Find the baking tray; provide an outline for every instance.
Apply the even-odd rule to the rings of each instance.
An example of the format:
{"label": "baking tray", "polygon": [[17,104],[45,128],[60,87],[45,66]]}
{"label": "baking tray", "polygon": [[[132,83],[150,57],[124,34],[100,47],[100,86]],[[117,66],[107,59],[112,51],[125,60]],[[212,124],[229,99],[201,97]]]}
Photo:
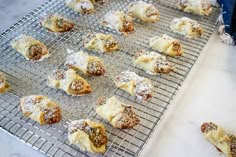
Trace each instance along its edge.
{"label": "baking tray", "polygon": [[[76,13],[67,7],[62,0],[50,0],[45,3],[28,14],[0,35],[0,70],[4,72],[11,87],[10,91],[4,94],[0,95],[0,124],[1,128],[28,145],[50,156],[62,157],[73,156],[138,156],[141,152],[167,108],[169,106],[210,37],[216,25],[216,20],[219,13],[219,9],[214,9],[212,14],[206,17],[185,13],[177,9],[175,0],[148,0],[158,8],[161,14],[159,23],[145,23],[135,19],[135,32],[127,36],[110,29],[101,27],[99,24],[102,18],[107,12],[119,10],[127,11],[127,6],[133,0],[110,0],[106,3],[102,5],[95,5],[96,13],[89,15],[83,15]],[[47,87],[47,77],[54,69],[61,68],[65,68],[63,64],[67,55],[67,49],[76,51],[83,50],[93,55],[101,57],[105,62],[108,72],[106,77],[87,77],[82,75],[91,85],[93,90],[92,94],[81,97],[71,97],[65,94],[65,92]],[[167,57],[176,67],[175,71],[168,74],[159,74],[155,76],[148,75],[143,71],[133,66],[132,59],[136,51],[144,49],[151,50],[148,43],[150,37],[163,34],[164,33],[170,35],[180,40],[183,45],[184,53],[181,57]],[[106,129],[109,140],[106,153],[102,155],[94,154],[83,152],[77,147],[68,143],[67,136],[67,127],[70,122],[80,118],[88,118],[103,123]],[[104,120],[99,117],[93,109],[98,98],[102,96],[110,97],[114,95],[126,103],[133,105],[141,119],[141,123],[134,128],[125,130],[115,129]],[[37,123],[28,118],[24,117],[18,108],[20,97],[31,94],[43,94],[48,96],[58,102],[63,110],[63,119],[59,124],[41,126]],[[153,98],[149,101],[145,102],[141,102],[115,86],[112,79],[123,70],[130,70],[150,79],[154,86]],[[50,57],[41,62],[32,63],[24,59],[21,55],[11,48],[10,41],[22,33],[30,35],[46,44],[50,52]],[[83,49],[82,39],[86,34],[91,32],[96,32],[111,33],[119,43],[120,47],[119,51],[109,54],[100,54],[85,50]],[[181,17],[186,16],[196,20],[203,26],[204,32],[202,38],[192,39],[187,39],[177,34],[172,33],[169,28],[169,24],[174,17]],[[76,27],[72,31],[65,33],[52,33],[42,28],[39,23],[41,16],[49,13],[57,13],[75,21]]]}

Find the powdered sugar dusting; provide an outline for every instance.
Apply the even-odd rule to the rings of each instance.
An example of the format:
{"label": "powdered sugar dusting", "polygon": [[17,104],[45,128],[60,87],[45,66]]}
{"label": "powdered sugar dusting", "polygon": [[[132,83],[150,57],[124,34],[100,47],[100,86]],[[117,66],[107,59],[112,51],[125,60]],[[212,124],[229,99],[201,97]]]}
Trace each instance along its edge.
{"label": "powdered sugar dusting", "polygon": [[78,120],[72,121],[68,128],[68,132],[71,134],[77,131],[78,129],[89,133],[89,132],[93,131],[92,130],[91,126],[90,128],[85,119],[82,119]]}
{"label": "powdered sugar dusting", "polygon": [[146,100],[151,97],[152,93],[153,87],[150,80],[146,78],[140,76],[133,72],[127,71],[125,71],[123,72],[115,78],[116,85],[117,84],[121,84],[129,82],[132,80],[135,82],[135,95],[140,99]]}
{"label": "powdered sugar dusting", "polygon": [[80,52],[74,53],[70,55],[66,58],[65,65],[68,66],[80,67],[82,69],[87,69],[88,59],[88,55],[81,51]]}
{"label": "powdered sugar dusting", "polygon": [[29,96],[22,98],[22,101],[21,108],[23,112],[27,112],[31,113],[35,111],[36,109],[36,108],[42,111],[43,109],[47,107],[47,105],[50,100],[51,99],[46,98],[46,99],[41,96],[34,95],[30,95],[32,96]]}

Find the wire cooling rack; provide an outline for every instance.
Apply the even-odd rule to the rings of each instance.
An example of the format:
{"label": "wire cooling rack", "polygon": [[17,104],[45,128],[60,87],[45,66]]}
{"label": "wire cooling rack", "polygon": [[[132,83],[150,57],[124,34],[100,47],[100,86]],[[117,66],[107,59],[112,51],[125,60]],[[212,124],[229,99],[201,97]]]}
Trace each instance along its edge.
{"label": "wire cooling rack", "polygon": [[[95,5],[96,13],[89,15],[83,15],[76,13],[65,6],[63,0],[50,0],[45,3],[31,12],[3,33],[0,37],[0,70],[4,72],[11,87],[10,91],[4,94],[0,95],[0,126],[5,130],[27,144],[49,156],[63,157],[72,156],[95,156],[93,154],[79,150],[76,146],[70,145],[67,139],[67,126],[73,120],[81,118],[86,118],[103,123],[106,129],[109,140],[106,153],[102,155],[95,155],[96,156],[138,156],[170,103],[197,59],[211,35],[216,24],[215,22],[218,14],[218,10],[214,9],[212,15],[205,17],[185,13],[177,9],[175,0],[150,0],[158,9],[161,15],[159,23],[144,23],[135,19],[135,32],[127,36],[125,36],[113,30],[101,27],[99,24],[104,14],[112,10],[120,10],[127,11],[127,7],[131,0],[110,0],[106,3],[102,5]],[[93,93],[89,95],[81,97],[72,97],[68,96],[62,91],[53,89],[47,86],[47,77],[54,69],[61,68],[65,68],[63,64],[67,55],[67,48],[76,51],[83,50],[91,54],[101,57],[105,62],[108,72],[106,77],[90,77],[82,76],[88,80],[92,87]],[[183,45],[184,53],[181,57],[166,57],[175,65],[176,69],[168,75],[162,74],[155,76],[148,75],[143,71],[133,66],[132,61],[135,52],[142,49],[151,50],[148,44],[149,38],[165,33],[180,40]],[[114,95],[127,104],[132,104],[140,117],[141,123],[133,129],[121,130],[112,128],[107,122],[99,117],[94,110],[95,103],[100,96],[110,97]],[[63,111],[63,119],[59,124],[41,126],[37,123],[28,118],[24,117],[18,108],[20,97],[31,94],[43,94],[48,96],[59,103]],[[141,102],[120,89],[116,88],[113,82],[114,77],[122,71],[128,70],[135,72],[142,76],[150,78],[154,86],[154,91],[153,98],[147,102]],[[49,58],[41,62],[33,63],[25,60],[21,55],[11,48],[10,41],[22,33],[30,35],[46,44],[51,54]],[[82,45],[82,39],[86,34],[92,32],[101,32],[113,34],[120,46],[120,50],[110,54],[100,54],[85,50]],[[203,26],[204,32],[202,38],[192,39],[187,39],[177,34],[172,33],[169,28],[169,24],[174,17],[181,17],[186,16],[196,20]],[[52,33],[42,28],[39,23],[40,17],[48,13],[57,13],[75,21],[76,27],[72,31],[65,33]]]}

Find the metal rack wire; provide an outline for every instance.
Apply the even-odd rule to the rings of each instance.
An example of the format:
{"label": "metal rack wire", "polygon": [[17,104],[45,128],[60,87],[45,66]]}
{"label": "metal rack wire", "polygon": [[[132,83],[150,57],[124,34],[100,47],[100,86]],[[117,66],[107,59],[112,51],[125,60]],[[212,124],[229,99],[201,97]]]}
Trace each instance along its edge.
{"label": "metal rack wire", "polygon": [[[50,156],[62,157],[73,156],[94,156],[94,154],[80,151],[76,146],[70,145],[67,139],[67,127],[70,121],[80,118],[88,118],[103,123],[106,128],[109,140],[107,152],[103,155],[95,155],[99,156],[138,156],[146,143],[151,134],[186,77],[211,35],[214,29],[217,16],[218,10],[214,9],[213,13],[208,17],[204,17],[185,13],[177,9],[175,0],[148,0],[157,7],[161,14],[160,22],[148,24],[135,19],[135,32],[126,37],[119,33],[113,30],[101,27],[98,23],[106,12],[113,10],[120,10],[127,11],[127,6],[133,0],[111,0],[103,5],[95,5],[96,13],[89,15],[81,15],[74,12],[65,6],[63,0],[50,0],[45,3],[31,12],[3,33],[0,37],[0,70],[4,72],[11,87],[10,91],[0,96],[0,126],[5,130],[30,146]],[[92,86],[93,90],[93,94],[82,97],[72,97],[68,96],[62,91],[56,90],[47,86],[46,81],[48,75],[55,69],[60,68],[64,68],[63,64],[67,55],[66,49],[79,50],[83,50],[91,54],[101,57],[107,66],[108,72],[106,77],[88,77],[84,76]],[[156,76],[150,76],[143,71],[133,66],[132,61],[135,52],[142,49],[151,50],[148,44],[149,38],[163,33],[168,34],[180,40],[185,51],[181,57],[172,57],[166,56],[168,60],[175,64],[176,70],[168,75],[164,74],[160,74]],[[137,112],[141,119],[141,124],[130,130],[121,130],[112,128],[107,122],[99,117],[94,110],[95,103],[100,96],[108,97],[115,95],[128,104],[133,104]],[[19,98],[31,94],[44,94],[59,102],[63,111],[63,120],[58,124],[41,126],[37,123],[23,116],[18,108],[19,102]],[[128,69],[135,72],[142,76],[150,78],[154,86],[154,96],[149,102],[140,102],[125,92],[116,88],[113,82],[113,78],[122,71]],[[10,41],[22,33],[30,35],[46,44],[50,52],[50,57],[42,62],[32,63],[27,61],[18,53],[10,47]],[[106,55],[100,54],[85,50],[82,45],[82,37],[91,32],[100,32],[111,33],[118,41],[121,49],[117,52]],[[196,20],[203,26],[204,32],[203,37],[196,39],[186,39],[179,35],[172,33],[169,29],[170,21],[175,17],[181,17],[187,16]],[[57,34],[49,32],[41,27],[39,23],[41,15],[46,13],[57,13],[75,21],[76,27],[70,32]]]}

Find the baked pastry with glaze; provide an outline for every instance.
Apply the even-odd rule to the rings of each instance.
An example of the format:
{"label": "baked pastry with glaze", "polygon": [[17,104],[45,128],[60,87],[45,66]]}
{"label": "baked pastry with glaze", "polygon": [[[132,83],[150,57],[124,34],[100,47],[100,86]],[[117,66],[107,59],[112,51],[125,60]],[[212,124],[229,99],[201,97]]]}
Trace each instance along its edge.
{"label": "baked pastry with glaze", "polygon": [[35,121],[36,121],[42,125],[47,124],[51,124],[58,123],[61,119],[61,110],[58,104],[55,102],[51,100],[46,96],[42,95],[29,95],[31,96],[27,96],[20,99],[20,110],[22,111],[23,115],[30,118]]}
{"label": "baked pastry with glaze", "polygon": [[64,91],[69,95],[76,96],[81,96],[92,92],[91,88],[87,81],[80,76],[76,74],[76,73],[74,70],[70,69],[66,71],[65,71],[61,69],[56,69],[52,74],[48,76],[48,85],[53,88],[58,89],[60,89]]}
{"label": "baked pastry with glaze", "polygon": [[6,80],[6,78],[4,74],[0,71],[0,94],[6,92],[9,88],[9,86]]}
{"label": "baked pastry with glaze", "polygon": [[157,22],[159,19],[159,12],[155,7],[155,6],[149,3],[148,3],[141,1],[135,1],[137,2],[132,2],[129,4],[128,11],[130,15],[131,13],[131,15],[140,19],[145,22]]}
{"label": "baked pastry with glaze", "polygon": [[55,15],[50,15],[43,17],[41,21],[41,25],[45,28],[53,32],[65,32],[69,31],[74,28],[74,23],[73,23],[67,19],[61,16],[54,14]]}
{"label": "baked pastry with glaze", "polygon": [[233,135],[228,133],[222,128],[216,124],[215,124],[211,122],[206,122],[201,125],[201,130],[203,133],[205,138],[219,150],[223,152],[227,157],[236,157],[236,136]]}
{"label": "baked pastry with glaze", "polygon": [[114,51],[118,49],[118,45],[116,40],[114,39],[112,35],[108,34],[98,33],[96,34],[88,34],[84,39],[84,46],[89,50],[95,51],[101,53],[106,53]]}
{"label": "baked pastry with glaze", "polygon": [[153,49],[158,51],[164,54],[172,56],[178,56],[182,55],[183,52],[182,47],[179,41],[178,40],[171,37],[165,34],[161,35],[163,36],[157,36],[150,39],[149,43],[150,45]]}
{"label": "baked pastry with glaze", "polygon": [[184,12],[195,13],[193,14],[204,15],[209,15],[212,11],[211,3],[207,0],[179,0],[178,4],[179,8],[180,9],[184,11]]}
{"label": "baked pastry with glaze", "polygon": [[104,126],[102,124],[95,122],[91,121],[88,119],[79,119],[81,120],[76,120],[71,122],[71,123],[68,127],[68,138],[70,143],[73,144],[77,145],[82,151],[88,151],[94,153],[105,153],[106,150],[107,140],[108,142],[107,137]]}
{"label": "baked pastry with glaze", "polygon": [[114,12],[109,12],[105,15],[101,24],[103,24],[101,25],[109,28],[114,29],[117,31],[119,31],[125,33],[133,32],[134,30],[134,26],[132,17],[128,15],[124,15],[126,14],[122,11],[118,11]]}
{"label": "baked pastry with glaze", "polygon": [[99,58],[98,57],[89,55],[81,51],[80,52],[74,53],[70,55],[66,58],[65,65],[66,66],[72,69],[81,71],[82,72],[86,75],[89,76],[100,76],[104,75],[106,71],[105,66],[102,60]]}
{"label": "baked pastry with glaze", "polygon": [[94,6],[91,0],[65,0],[66,5],[70,8],[76,12],[85,14],[86,13],[93,13],[94,11]]}
{"label": "baked pastry with glaze", "polygon": [[174,18],[171,23],[170,27],[172,31],[178,34],[180,34],[186,37],[191,38],[195,37],[199,37],[203,34],[203,30],[201,26],[196,20],[192,20],[192,19],[185,17],[181,17],[183,18]]}
{"label": "baked pastry with glaze", "polygon": [[134,111],[133,106],[124,104],[125,103],[120,102],[115,96],[112,97],[108,99],[104,98],[101,98],[98,102],[96,106],[96,110],[97,114],[101,116],[103,118],[109,121],[109,122],[114,128],[125,129],[132,128],[140,123],[140,121],[138,117]]}
{"label": "baked pastry with glaze", "polygon": [[141,51],[136,53],[136,54],[133,61],[135,66],[144,70],[148,73],[152,75],[155,75],[159,73],[168,73],[174,70],[174,68],[172,64],[168,61],[167,61],[166,57],[157,53],[152,51],[147,51],[143,50]]}
{"label": "baked pastry with glaze", "polygon": [[11,42],[11,46],[17,51],[23,55],[27,60],[34,61],[41,61],[48,57],[49,55],[47,47],[44,44],[30,36],[25,35],[21,35],[15,39]]}
{"label": "baked pastry with glaze", "polygon": [[146,78],[140,76],[133,72],[127,71],[123,71],[125,72],[121,72],[118,76],[117,75],[114,81],[116,86],[119,88],[124,90],[125,91],[126,91],[133,96],[135,96],[139,99],[144,100],[149,100],[152,96],[153,87],[150,80]]}

